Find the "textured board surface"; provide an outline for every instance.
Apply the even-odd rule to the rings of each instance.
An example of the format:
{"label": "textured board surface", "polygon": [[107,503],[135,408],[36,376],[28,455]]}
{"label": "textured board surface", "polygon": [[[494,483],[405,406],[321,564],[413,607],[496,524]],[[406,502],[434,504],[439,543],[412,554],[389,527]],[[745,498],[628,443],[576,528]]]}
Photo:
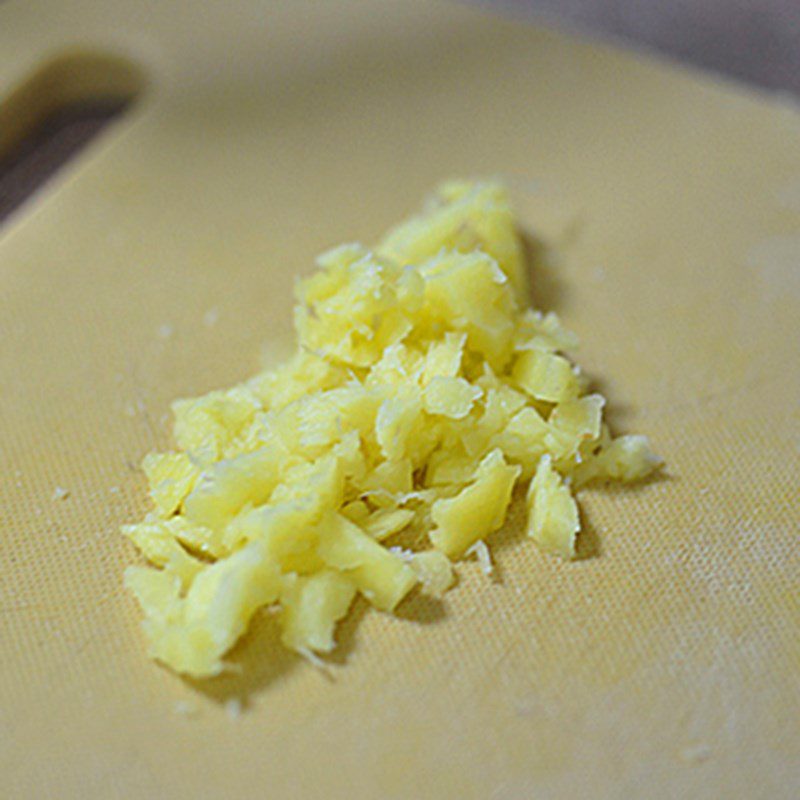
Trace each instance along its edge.
{"label": "textured board surface", "polygon": [[[118,89],[142,86],[133,110],[0,229],[0,784],[4,797],[771,797],[792,797],[800,779],[798,606],[800,213],[800,114],[787,107],[654,63],[455,6],[402,3],[249,3],[190,4],[35,0],[0,6],[0,123],[16,88],[50,59],[70,51],[80,65],[55,93],[102,94],[105,74]],[[121,590],[121,570],[137,557],[117,529],[149,507],[138,463],[145,451],[169,445],[168,402],[229,384],[285,351],[291,324],[290,297],[295,276],[309,270],[315,253],[342,240],[374,240],[444,177],[499,174],[511,183],[523,225],[541,244],[533,278],[537,304],[558,311],[584,341],[578,359],[608,394],[616,430],[647,433],[669,466],[663,478],[638,488],[585,491],[584,559],[566,566],[521,539],[518,514],[497,537],[498,579],[488,584],[472,563],[441,605],[411,599],[394,619],[361,610],[343,627],[334,680],[279,648],[273,619],[264,616],[233,655],[243,671],[203,684],[184,681],[146,660],[134,601]],[[134,72],[87,56],[95,50],[136,64]],[[231,697],[244,703],[238,720],[228,714]]]}

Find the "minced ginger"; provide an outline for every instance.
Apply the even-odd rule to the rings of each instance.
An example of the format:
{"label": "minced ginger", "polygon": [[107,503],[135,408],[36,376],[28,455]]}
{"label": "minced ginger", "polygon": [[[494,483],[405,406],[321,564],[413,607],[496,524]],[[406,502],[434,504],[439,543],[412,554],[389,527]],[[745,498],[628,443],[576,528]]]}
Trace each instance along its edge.
{"label": "minced ginger", "polygon": [[300,346],[287,362],[230,389],[174,403],[176,451],[147,455],[143,464],[155,509],[143,522],[123,529],[152,566],[129,566],[124,580],[145,610],[144,628],[151,655],[176,671],[197,677],[215,676],[224,668],[223,657],[244,633],[258,608],[275,605],[284,645],[311,658],[333,649],[335,624],[347,614],[357,593],[380,611],[391,612],[416,587],[438,597],[456,580],[451,561],[477,553],[487,573],[492,567],[486,541],[503,526],[515,487],[527,483],[527,533],[544,551],[572,559],[581,521],[572,491],[596,479],[637,480],[660,464],[641,435],[612,438],[602,420],[604,398],[587,392],[586,381],[563,353],[577,344],[552,312],[544,315],[530,308],[521,246],[506,193],[499,184],[456,182],[444,185],[423,213],[394,228],[374,250],[353,243],[331,250],[318,258],[318,270],[298,284],[295,324]]}

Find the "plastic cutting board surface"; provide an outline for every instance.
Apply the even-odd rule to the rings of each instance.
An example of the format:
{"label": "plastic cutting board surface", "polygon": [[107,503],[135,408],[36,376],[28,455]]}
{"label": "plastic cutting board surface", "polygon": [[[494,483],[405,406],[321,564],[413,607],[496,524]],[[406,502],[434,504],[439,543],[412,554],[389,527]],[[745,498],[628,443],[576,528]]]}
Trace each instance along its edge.
{"label": "plastic cutting board surface", "polygon": [[[0,229],[0,791],[4,797],[492,797],[792,797],[800,780],[798,598],[800,119],[796,109],[692,73],[457,6],[409,3],[154,3],[35,0],[0,5],[0,146],[17,135],[31,109],[14,91],[43,66],[61,57],[60,77],[37,91],[35,101],[136,90],[133,109]],[[519,512],[496,538],[497,579],[488,583],[470,563],[442,604],[411,599],[394,619],[360,610],[342,628],[334,680],[280,648],[274,621],[264,615],[233,655],[243,671],[205,684],[184,681],[146,659],[135,602],[121,589],[121,570],[137,557],[117,529],[149,508],[138,464],[146,451],[169,446],[169,401],[229,385],[284,352],[290,337],[292,285],[321,250],[344,240],[374,241],[445,177],[500,174],[511,184],[523,226],[544,248],[532,278],[537,305],[558,311],[584,342],[577,358],[607,394],[616,430],[647,433],[668,464],[664,478],[635,488],[584,491],[584,559],[568,565],[544,556],[521,537]],[[238,720],[229,715],[231,697],[245,705]]]}

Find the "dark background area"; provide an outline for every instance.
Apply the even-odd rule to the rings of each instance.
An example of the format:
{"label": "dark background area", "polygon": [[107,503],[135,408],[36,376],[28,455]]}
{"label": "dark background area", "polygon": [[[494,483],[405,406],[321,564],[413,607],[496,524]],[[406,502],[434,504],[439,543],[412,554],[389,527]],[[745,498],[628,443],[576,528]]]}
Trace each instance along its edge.
{"label": "dark background area", "polygon": [[644,50],[655,50],[677,59],[769,89],[788,92],[800,98],[800,0],[479,0],[486,6],[505,9],[526,18],[538,18],[568,29],[591,33]]}
{"label": "dark background area", "polygon": [[[595,36],[644,51],[657,52],[681,61],[798,99],[800,95],[800,0],[472,0],[495,11]],[[77,105],[57,110],[39,121],[27,138],[10,152],[0,154],[0,222],[9,217],[72,157],[124,110],[126,102]]]}

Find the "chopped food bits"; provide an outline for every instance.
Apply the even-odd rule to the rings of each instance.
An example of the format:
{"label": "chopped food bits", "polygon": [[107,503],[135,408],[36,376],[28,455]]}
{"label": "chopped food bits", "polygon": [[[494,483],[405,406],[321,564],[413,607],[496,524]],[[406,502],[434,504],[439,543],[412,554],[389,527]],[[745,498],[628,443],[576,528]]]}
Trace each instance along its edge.
{"label": "chopped food bits", "polygon": [[612,438],[602,420],[604,398],[587,392],[586,381],[564,353],[577,343],[553,313],[542,314],[526,306],[527,280],[516,225],[504,188],[498,183],[455,182],[443,186],[424,212],[395,228],[373,249],[351,243],[321,255],[316,272],[298,283],[295,316],[299,350],[289,360],[234,387],[173,404],[176,451],[147,455],[143,464],[155,510],[140,523],[122,529],[151,565],[129,567],[125,579],[145,613],[144,629],[151,655],[176,671],[196,677],[217,676],[226,666],[223,659],[263,606],[275,611],[284,644],[314,663],[335,647],[335,625],[347,615],[357,593],[379,611],[392,612],[415,587],[439,597],[457,580],[452,562],[474,554],[484,574],[492,574],[491,535],[505,524],[516,486],[527,483],[528,535],[543,551],[573,559],[581,518],[571,489],[599,479],[638,480],[661,464],[641,435]]}

